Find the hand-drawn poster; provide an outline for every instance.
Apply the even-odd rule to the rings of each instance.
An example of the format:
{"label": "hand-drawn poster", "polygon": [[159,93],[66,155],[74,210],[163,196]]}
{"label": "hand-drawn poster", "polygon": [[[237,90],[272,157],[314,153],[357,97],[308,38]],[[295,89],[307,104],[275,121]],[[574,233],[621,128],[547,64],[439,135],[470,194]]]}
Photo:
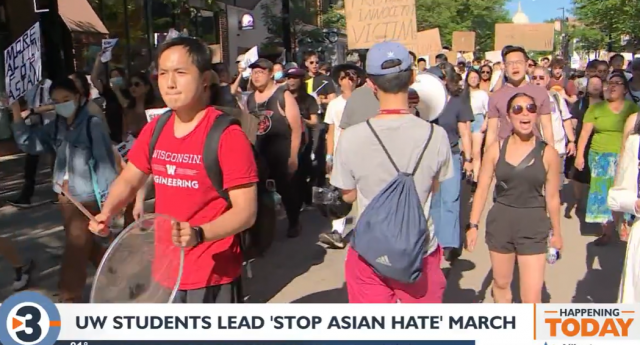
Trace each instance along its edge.
{"label": "hand-drawn poster", "polygon": [[391,2],[383,0],[347,0],[345,3],[345,12],[347,28],[348,49],[367,49],[376,43],[386,41],[393,41],[401,43],[409,47],[414,46],[417,35],[417,28],[415,10],[415,0],[396,0]]}
{"label": "hand-drawn poster", "polygon": [[475,39],[476,33],[472,31],[454,31],[452,34],[452,50],[456,52],[471,52],[475,51]]}
{"label": "hand-drawn poster", "polygon": [[104,63],[109,62],[112,58],[112,53],[113,49],[119,40],[116,38],[114,39],[103,39],[102,42],[102,51],[101,62]]}
{"label": "hand-drawn poster", "polygon": [[159,116],[163,114],[167,111],[172,110],[169,108],[158,108],[154,109],[149,109],[145,110],[146,115],[148,122],[151,122],[154,118]]}
{"label": "hand-drawn poster", "polygon": [[433,29],[425,30],[417,33],[416,37],[416,41],[414,44],[414,51],[417,56],[432,55],[434,56],[442,51],[441,39],[438,27]]}
{"label": "hand-drawn poster", "polygon": [[8,48],[4,52],[5,83],[7,95],[10,103],[14,102],[40,81],[42,77],[40,32],[39,23],[36,23],[19,38]]}
{"label": "hand-drawn poster", "polygon": [[499,23],[495,25],[495,41],[494,50],[500,51],[507,45],[519,46],[531,51],[554,51],[554,36],[555,32],[553,23],[523,24]]}

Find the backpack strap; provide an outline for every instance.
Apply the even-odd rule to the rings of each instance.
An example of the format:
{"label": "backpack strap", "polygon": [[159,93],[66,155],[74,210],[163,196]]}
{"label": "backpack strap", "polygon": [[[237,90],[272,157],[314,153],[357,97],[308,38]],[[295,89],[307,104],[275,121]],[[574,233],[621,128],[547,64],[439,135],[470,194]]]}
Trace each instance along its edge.
{"label": "backpack strap", "polygon": [[86,133],[88,140],[89,144],[89,148],[92,152],[93,146],[93,140],[91,130],[91,123],[92,119],[96,116],[90,115],[87,120],[86,123]]}
{"label": "backpack strap", "polygon": [[381,146],[385,154],[393,166],[397,173],[400,173],[400,171],[396,164],[389,153],[387,149],[384,145],[377,133],[372,126],[369,119],[368,121],[367,119],[366,123],[378,142]]}
{"label": "backpack strap", "polygon": [[230,207],[231,202],[227,191],[223,189],[222,171],[219,160],[218,153],[219,145],[222,134],[228,128],[233,125],[241,126],[241,122],[234,117],[222,112],[214,121],[206,137],[203,152],[203,161],[207,175],[216,191],[227,203]]}
{"label": "backpack strap", "polygon": [[153,129],[153,130],[149,145],[149,162],[151,162],[151,158],[153,157],[153,153],[157,142],[162,131],[166,124],[169,120],[174,110],[169,110],[160,115],[160,116]]}
{"label": "backpack strap", "polygon": [[425,153],[432,139],[433,135],[435,129],[433,124],[429,123],[430,129],[429,135],[427,140],[419,156],[415,166],[411,174],[413,176],[416,174]]}

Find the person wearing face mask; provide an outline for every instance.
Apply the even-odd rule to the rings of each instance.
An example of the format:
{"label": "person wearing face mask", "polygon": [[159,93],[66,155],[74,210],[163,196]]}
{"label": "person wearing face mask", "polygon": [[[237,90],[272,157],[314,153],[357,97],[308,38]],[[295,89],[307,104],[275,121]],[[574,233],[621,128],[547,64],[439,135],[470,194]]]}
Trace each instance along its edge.
{"label": "person wearing face mask", "polygon": [[[91,82],[105,101],[105,115],[109,129],[111,140],[115,143],[121,143],[123,134],[123,108],[122,104],[125,103],[129,95],[124,82],[125,73],[122,68],[114,68],[109,73],[109,79],[106,83],[102,81],[103,71],[101,59],[102,53],[98,53],[91,75]],[[114,92],[117,90],[121,92]]]}
{"label": "person wearing face mask", "polygon": [[277,85],[283,85],[286,83],[286,79],[284,75],[284,67],[281,63],[277,62],[275,63],[274,64],[274,77],[273,75],[274,80]]}
{"label": "person wearing face mask", "polygon": [[[608,77],[607,84],[603,87],[605,101],[591,105],[584,116],[582,129],[579,136],[577,156],[574,164],[576,168],[581,171],[585,168],[587,158],[591,173],[590,185],[586,211],[585,222],[600,224],[602,229],[602,235],[594,241],[594,245],[601,246],[609,243],[616,224],[621,218],[620,214],[611,212],[606,203],[608,192],[614,182],[619,156],[623,143],[625,122],[633,114],[638,112],[638,106],[633,102],[624,98],[628,90],[628,82],[624,73],[614,72]],[[592,133],[589,155],[585,157],[588,140]]]}
{"label": "person wearing face mask", "polygon": [[36,129],[26,126],[17,102],[12,104],[14,122],[12,126],[16,142],[23,151],[36,154],[48,151],[55,152],[56,158],[53,170],[53,190],[60,195],[58,199],[63,219],[66,238],[60,273],[60,302],[80,302],[87,277],[86,265],[89,260],[97,267],[105,250],[100,246],[88,228],[88,218],[69,201],[67,194],[84,205],[91,212],[97,215],[100,211],[100,201],[117,175],[115,158],[111,142],[100,119],[90,114],[82,95],[72,80],[67,77],[51,84],[50,94],[55,106],[56,120]]}

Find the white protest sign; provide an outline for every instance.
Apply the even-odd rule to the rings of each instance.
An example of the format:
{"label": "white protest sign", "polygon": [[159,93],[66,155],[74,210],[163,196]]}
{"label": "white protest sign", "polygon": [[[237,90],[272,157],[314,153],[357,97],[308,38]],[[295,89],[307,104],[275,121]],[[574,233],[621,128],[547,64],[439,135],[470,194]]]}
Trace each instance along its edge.
{"label": "white protest sign", "polygon": [[166,112],[171,110],[171,109],[167,107],[168,108],[163,108],[149,109],[145,110],[148,122],[151,122],[154,118],[159,116]]}
{"label": "white protest sign", "polygon": [[40,28],[37,22],[19,38],[8,48],[4,52],[5,84],[10,104],[22,96],[30,89],[35,86],[42,79]]}
{"label": "white protest sign", "polygon": [[128,153],[131,149],[132,148],[135,141],[135,138],[130,134],[129,134],[126,140],[118,145],[114,146],[121,157],[125,162],[128,162],[128,159],[126,157]]}
{"label": "white protest sign", "polygon": [[485,59],[490,61],[493,63],[498,62],[502,62],[502,52],[500,51],[488,51],[486,52],[485,53]]}
{"label": "white protest sign", "polygon": [[102,42],[102,50],[101,63],[105,63],[111,60],[112,58],[112,51],[118,40],[117,38],[113,39],[103,39]]}
{"label": "white protest sign", "polygon": [[244,54],[245,57],[243,62],[242,60],[242,64],[246,69],[242,74],[244,79],[248,79],[250,77],[251,71],[249,68],[250,65],[257,61],[259,57],[258,52],[258,48],[259,47],[255,46],[248,51]]}

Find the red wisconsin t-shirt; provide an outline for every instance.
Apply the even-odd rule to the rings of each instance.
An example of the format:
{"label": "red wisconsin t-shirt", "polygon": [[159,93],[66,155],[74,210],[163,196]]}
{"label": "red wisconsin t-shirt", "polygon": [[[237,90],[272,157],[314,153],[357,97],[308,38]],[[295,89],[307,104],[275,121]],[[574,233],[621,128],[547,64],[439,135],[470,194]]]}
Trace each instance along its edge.
{"label": "red wisconsin t-shirt", "polygon": [[[211,126],[221,112],[209,106],[205,115],[192,131],[180,139],[174,135],[175,116],[172,116],[165,126],[156,143],[151,161],[148,156],[148,149],[152,133],[158,119],[154,119],[144,127],[128,156],[130,162],[146,174],[153,174],[156,198],[155,209],[156,213],[170,216],[181,222],[188,222],[193,226],[199,226],[214,220],[226,211],[227,204],[214,189],[205,170],[202,157],[205,140]],[[238,242],[235,235],[215,242],[207,242],[186,250],[180,289],[189,290],[230,283],[240,275],[242,266],[242,258]],[[256,164],[250,142],[240,127],[234,125],[225,130],[221,136],[218,151],[218,155],[223,177],[223,186],[225,190],[241,185],[258,182],[258,176]],[[156,229],[156,258],[162,256],[178,259],[179,249],[172,242],[169,226]],[[158,265],[166,265],[154,259],[154,272],[159,269]]]}

